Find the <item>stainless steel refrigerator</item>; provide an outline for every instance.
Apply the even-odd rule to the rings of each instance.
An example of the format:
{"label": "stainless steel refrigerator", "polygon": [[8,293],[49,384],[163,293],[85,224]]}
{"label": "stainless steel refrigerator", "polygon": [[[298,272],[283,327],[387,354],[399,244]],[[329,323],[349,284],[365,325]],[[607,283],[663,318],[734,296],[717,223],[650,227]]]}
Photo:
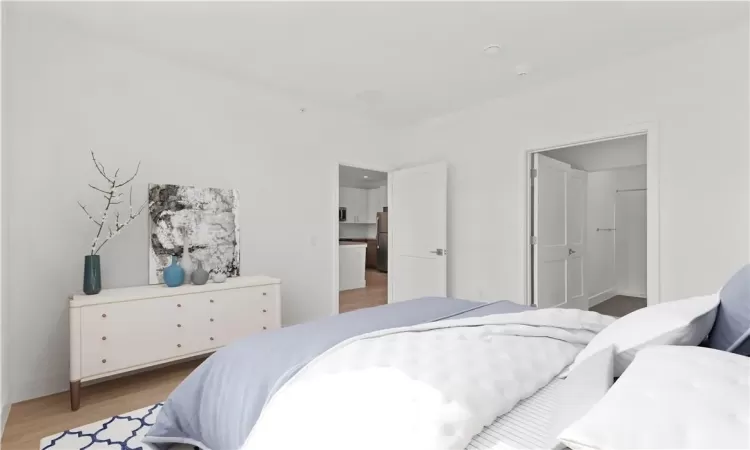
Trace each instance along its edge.
{"label": "stainless steel refrigerator", "polygon": [[377,213],[377,218],[376,222],[377,226],[377,269],[381,272],[388,272],[388,217],[387,206],[383,212]]}

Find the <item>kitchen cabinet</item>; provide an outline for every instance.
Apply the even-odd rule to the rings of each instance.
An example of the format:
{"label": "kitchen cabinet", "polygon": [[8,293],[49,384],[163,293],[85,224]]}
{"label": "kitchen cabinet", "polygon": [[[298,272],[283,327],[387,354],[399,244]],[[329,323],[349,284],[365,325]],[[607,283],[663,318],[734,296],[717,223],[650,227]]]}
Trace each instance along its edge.
{"label": "kitchen cabinet", "polygon": [[350,188],[340,187],[339,190],[339,205],[340,207],[344,207],[348,209],[350,204],[351,204],[350,195]]}
{"label": "kitchen cabinet", "polygon": [[377,188],[368,190],[368,223],[376,223],[377,219],[377,213],[383,212],[383,208],[387,206],[387,188],[384,186]]}
{"label": "kitchen cabinet", "polygon": [[353,209],[354,200],[353,189],[345,187],[340,187],[339,196],[339,206],[345,208],[347,214],[346,218],[346,222],[353,222],[354,218]]}
{"label": "kitchen cabinet", "polygon": [[368,205],[368,210],[367,217],[369,223],[376,223],[377,213],[382,211],[380,203],[381,203],[379,189],[367,189]]}
{"label": "kitchen cabinet", "polygon": [[375,223],[374,216],[370,221],[370,214],[368,210],[368,191],[369,190],[345,187],[340,187],[339,200],[339,206],[347,208],[347,219],[345,223]]}
{"label": "kitchen cabinet", "polygon": [[366,252],[367,244],[352,242],[345,243],[339,242],[339,291],[358,289],[366,287],[365,269],[366,261]]}
{"label": "kitchen cabinet", "polygon": [[348,214],[349,212],[349,206],[351,203],[349,196],[349,188],[339,187],[339,208],[346,208],[347,212],[347,220],[349,220]]}
{"label": "kitchen cabinet", "polygon": [[368,201],[367,190],[361,189],[354,189],[354,211],[355,213],[354,218],[357,223],[368,223]]}
{"label": "kitchen cabinet", "polygon": [[367,239],[366,258],[366,268],[377,269],[377,240],[371,239]]}

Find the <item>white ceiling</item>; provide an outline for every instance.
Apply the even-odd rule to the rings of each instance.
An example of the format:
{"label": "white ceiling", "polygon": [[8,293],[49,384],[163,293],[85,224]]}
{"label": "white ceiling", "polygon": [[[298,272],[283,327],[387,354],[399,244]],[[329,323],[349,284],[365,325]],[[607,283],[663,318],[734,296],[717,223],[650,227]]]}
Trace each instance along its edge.
{"label": "white ceiling", "polygon": [[646,134],[628,137],[552,150],[542,153],[552,158],[569,164],[576,169],[592,172],[639,166],[647,164],[647,149]]}
{"label": "white ceiling", "polygon": [[[737,26],[748,21],[748,2],[302,2],[44,2],[30,6],[62,18],[107,37],[163,53],[299,98],[308,107],[319,104],[365,115],[387,124],[404,125],[514,93],[662,46],[691,37]],[[504,46],[497,56],[486,56],[481,50],[490,43]],[[527,63],[532,70],[524,78],[515,75],[515,66]]]}
{"label": "white ceiling", "polygon": [[386,185],[387,181],[387,173],[340,165],[339,168],[339,185],[342,187],[350,187],[364,189],[371,189]]}

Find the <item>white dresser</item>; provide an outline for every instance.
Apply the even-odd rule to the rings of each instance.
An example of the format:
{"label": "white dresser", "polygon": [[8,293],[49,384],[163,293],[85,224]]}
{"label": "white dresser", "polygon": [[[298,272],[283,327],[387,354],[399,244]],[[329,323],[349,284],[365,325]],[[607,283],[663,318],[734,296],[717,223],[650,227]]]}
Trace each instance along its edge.
{"label": "white dresser", "polygon": [[188,285],[172,288],[161,285],[102,290],[97,296],[75,295],[70,299],[70,375],[71,409],[77,410],[80,404],[80,383],[212,352],[236,339],[255,333],[280,328],[280,280],[263,276],[231,278],[220,284],[209,283],[201,286]]}

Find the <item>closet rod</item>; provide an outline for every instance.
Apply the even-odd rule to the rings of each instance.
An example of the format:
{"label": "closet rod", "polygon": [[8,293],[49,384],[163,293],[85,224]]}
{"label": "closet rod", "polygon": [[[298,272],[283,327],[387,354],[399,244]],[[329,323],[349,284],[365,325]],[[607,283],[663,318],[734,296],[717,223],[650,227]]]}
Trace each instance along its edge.
{"label": "closet rod", "polygon": [[625,192],[642,191],[647,191],[647,189],[645,188],[641,188],[639,189],[630,189],[616,190],[616,192]]}
{"label": "closet rod", "polygon": [[616,229],[614,228],[597,228],[596,230],[597,232],[602,231],[616,231]]}

